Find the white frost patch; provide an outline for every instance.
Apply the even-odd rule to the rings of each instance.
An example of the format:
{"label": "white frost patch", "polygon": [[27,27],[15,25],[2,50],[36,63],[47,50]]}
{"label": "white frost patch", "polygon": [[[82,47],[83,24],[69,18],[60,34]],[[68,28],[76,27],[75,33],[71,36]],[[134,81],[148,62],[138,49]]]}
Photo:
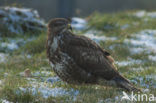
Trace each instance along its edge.
{"label": "white frost patch", "polygon": [[0,53],[0,63],[5,62],[6,62],[7,58],[8,58],[8,54],[2,53]]}
{"label": "white frost patch", "polygon": [[147,16],[151,17],[152,18],[156,18],[156,12],[150,12],[146,14],[148,15]]}
{"label": "white frost patch", "polygon": [[34,76],[51,76],[52,72],[50,71],[38,71],[31,74]]}
{"label": "white frost patch", "polygon": [[140,18],[145,17],[156,18],[156,12],[149,12],[143,11],[139,11],[135,13],[134,14],[134,15]]}
{"label": "white frost patch", "polygon": [[122,66],[126,66],[132,64],[130,61],[119,61],[121,62],[118,61],[114,63],[118,64],[116,65]]}
{"label": "white frost patch", "polygon": [[149,69],[150,68],[145,68],[139,67],[137,68],[131,68],[130,70],[137,72],[139,72],[144,71]]}
{"label": "white frost patch", "polygon": [[110,40],[113,41],[118,39],[115,37],[111,37],[101,36],[97,36],[93,34],[90,34],[86,33],[85,36],[88,37],[97,43],[101,42],[99,41],[105,41]]}
{"label": "white frost patch", "polygon": [[52,84],[56,82],[61,81],[59,77],[50,77],[46,79],[46,81],[51,83]]}
{"label": "white frost patch", "polygon": [[124,66],[136,64],[140,64],[144,61],[140,60],[137,60],[130,58],[129,57],[127,61],[119,61],[115,62],[116,64],[120,66]]}
{"label": "white frost patch", "polygon": [[87,21],[81,18],[75,17],[73,17],[72,20],[71,25],[74,29],[79,30],[84,30],[85,29],[87,25]]}
{"label": "white frost patch", "polygon": [[[47,98],[51,96],[57,97],[58,96],[73,96],[73,97],[78,95],[79,91],[73,89],[69,89],[69,90],[59,87],[57,87],[53,88],[51,83],[42,82],[38,82],[38,80],[30,79],[28,79],[32,81],[30,81],[31,87],[26,88],[20,87],[18,88],[21,90],[25,92],[27,91],[25,90],[27,90],[31,91],[33,95],[37,94],[38,92],[42,94],[41,95],[45,98]],[[55,78],[56,80],[57,82],[57,78]]]}
{"label": "white frost patch", "polygon": [[149,54],[148,58],[153,61],[156,61],[156,56],[150,55]]}
{"label": "white frost patch", "polygon": [[121,28],[123,30],[128,28],[129,27],[131,26],[128,24],[124,24],[126,25],[122,25]]}
{"label": "white frost patch", "polygon": [[[156,88],[156,75],[152,74],[151,75],[147,75],[143,77],[141,76],[136,77],[132,80],[130,81],[136,84],[140,85],[145,88],[152,88],[150,87],[155,88]],[[148,83],[145,83],[145,81],[148,81]]]}
{"label": "white frost patch", "polygon": [[156,75],[147,75],[146,78],[151,79],[152,79],[156,80]]}
{"label": "white frost patch", "polygon": [[134,14],[138,17],[142,17],[145,16],[146,12],[147,11],[139,11]]}
{"label": "white frost patch", "polygon": [[145,51],[148,51],[144,48],[138,47],[131,47],[130,50],[131,54],[139,54]]}
{"label": "white frost patch", "polygon": [[25,56],[29,59],[32,58],[32,55],[29,54]]}
{"label": "white frost patch", "polygon": [[[30,38],[25,40],[21,38],[8,38],[6,42],[2,41],[0,41],[1,42],[0,45],[0,49],[4,50],[5,51],[12,51],[18,49],[18,48],[26,43],[31,41],[35,39],[34,37]],[[31,55],[28,55],[28,59],[30,56]]]}
{"label": "white frost patch", "polygon": [[[20,87],[19,88],[20,90],[24,92],[29,91],[33,94],[31,95],[34,95],[38,93],[42,93],[40,94],[45,98],[47,98],[51,96],[57,97],[58,96],[68,96],[72,98],[76,98],[76,97],[79,93],[79,91],[72,88],[71,89],[67,89],[60,87],[53,87],[53,84],[57,82],[61,82],[61,80],[57,77],[50,77],[51,73],[52,72],[40,71],[42,72],[36,72],[31,74],[36,77],[32,78],[26,78],[28,81],[29,85],[30,86],[26,88]],[[21,92],[19,91],[15,92],[17,93]]]}
{"label": "white frost patch", "polygon": [[10,32],[18,34],[23,34],[27,29],[27,31],[36,30],[43,30],[44,27],[45,29],[45,24],[43,20],[39,19],[39,15],[37,11],[35,10],[23,8],[11,7],[0,7],[0,15],[2,15],[2,24],[4,24]]}
{"label": "white frost patch", "polygon": [[141,48],[143,48],[143,50],[150,51],[151,52],[155,52],[156,54],[156,47],[155,49],[156,45],[156,30],[144,30],[140,32],[136,34],[135,34],[134,38],[129,39],[125,39],[124,43],[125,41],[125,43],[129,43],[133,45],[134,46],[136,47],[130,50],[134,50],[134,52],[137,52],[138,49],[138,52],[142,51]]}
{"label": "white frost patch", "polygon": [[[52,72],[50,71],[49,71],[43,70],[45,71],[41,71],[31,72],[30,70],[30,76],[31,75],[30,77],[33,77],[36,78],[34,77],[39,78],[44,78],[52,76]],[[27,69],[24,71],[19,73],[20,76],[24,76],[28,73],[29,73],[29,72],[26,72],[27,71],[30,69]],[[26,79],[30,80],[32,79],[28,78]]]}
{"label": "white frost patch", "polygon": [[72,89],[68,90],[58,87],[60,88],[49,88],[45,87],[33,88],[25,88],[19,87],[19,89],[25,92],[27,91],[25,90],[30,90],[31,91],[33,95],[37,94],[38,92],[42,94],[41,95],[45,98],[47,98],[51,96],[55,97],[60,96],[68,96],[66,95],[70,96],[74,96],[73,97],[78,95],[79,93],[79,91]]}
{"label": "white frost patch", "polygon": [[4,72],[4,77],[6,77],[10,74],[6,72],[5,74]]}
{"label": "white frost patch", "polygon": [[8,48],[10,50],[18,49],[18,45],[15,43],[14,42],[10,43],[3,42],[2,44],[1,42],[1,47],[4,48]]}
{"label": "white frost patch", "polygon": [[3,103],[14,103],[9,101],[8,100],[2,99],[1,99],[0,102]]}

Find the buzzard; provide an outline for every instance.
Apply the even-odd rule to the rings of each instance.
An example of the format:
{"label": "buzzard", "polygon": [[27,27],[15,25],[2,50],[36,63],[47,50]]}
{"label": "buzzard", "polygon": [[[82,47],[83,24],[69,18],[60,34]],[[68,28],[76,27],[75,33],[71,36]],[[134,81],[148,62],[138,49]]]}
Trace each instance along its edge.
{"label": "buzzard", "polygon": [[70,21],[66,19],[62,18],[57,18],[51,20],[48,25],[48,32],[47,45],[46,43],[47,49],[47,56],[49,59],[50,64],[55,73],[64,81],[68,83],[77,84],[85,83],[94,84],[98,84],[101,79],[108,82],[113,81],[120,87],[125,89],[129,91],[136,91],[140,90],[138,89],[132,85],[129,81],[118,72],[116,68],[113,64],[114,60],[113,59],[108,52],[100,47],[100,46],[90,39],[84,36],[82,36],[74,35],[71,30]]}

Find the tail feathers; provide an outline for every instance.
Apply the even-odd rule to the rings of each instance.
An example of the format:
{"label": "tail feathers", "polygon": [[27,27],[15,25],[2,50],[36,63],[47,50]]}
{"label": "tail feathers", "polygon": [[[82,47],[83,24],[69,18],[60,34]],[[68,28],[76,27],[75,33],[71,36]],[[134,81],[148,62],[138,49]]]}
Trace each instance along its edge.
{"label": "tail feathers", "polygon": [[124,76],[119,75],[113,78],[113,79],[119,87],[123,88],[130,92],[131,91],[137,91],[135,92],[141,91],[141,90],[137,88],[132,84],[131,85],[130,81],[123,77]]}

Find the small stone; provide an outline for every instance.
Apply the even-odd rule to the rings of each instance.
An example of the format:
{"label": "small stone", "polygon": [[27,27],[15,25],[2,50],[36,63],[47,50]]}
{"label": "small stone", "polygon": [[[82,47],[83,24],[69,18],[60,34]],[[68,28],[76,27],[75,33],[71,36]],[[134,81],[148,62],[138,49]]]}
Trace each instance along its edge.
{"label": "small stone", "polygon": [[24,76],[27,77],[31,77],[32,76],[31,71],[30,69],[26,69],[24,72]]}

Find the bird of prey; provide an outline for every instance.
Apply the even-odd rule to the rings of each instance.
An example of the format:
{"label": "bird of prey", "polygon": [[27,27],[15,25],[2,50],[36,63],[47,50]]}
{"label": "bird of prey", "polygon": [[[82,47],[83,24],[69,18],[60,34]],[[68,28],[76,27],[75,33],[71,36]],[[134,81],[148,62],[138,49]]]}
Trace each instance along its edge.
{"label": "bird of prey", "polygon": [[114,60],[113,59],[108,52],[100,47],[100,46],[90,39],[84,36],[80,36],[73,34],[71,30],[70,21],[66,19],[62,18],[55,18],[50,21],[48,25],[48,35],[46,47],[47,47],[47,56],[49,60],[51,66],[55,73],[64,81],[68,83],[77,84],[87,83],[92,84],[98,84],[99,79],[101,79],[109,82],[110,81],[114,81],[117,86],[118,86],[125,89],[129,91],[133,91],[139,90],[129,82],[129,80],[124,77],[118,72],[116,68],[113,64]]}

